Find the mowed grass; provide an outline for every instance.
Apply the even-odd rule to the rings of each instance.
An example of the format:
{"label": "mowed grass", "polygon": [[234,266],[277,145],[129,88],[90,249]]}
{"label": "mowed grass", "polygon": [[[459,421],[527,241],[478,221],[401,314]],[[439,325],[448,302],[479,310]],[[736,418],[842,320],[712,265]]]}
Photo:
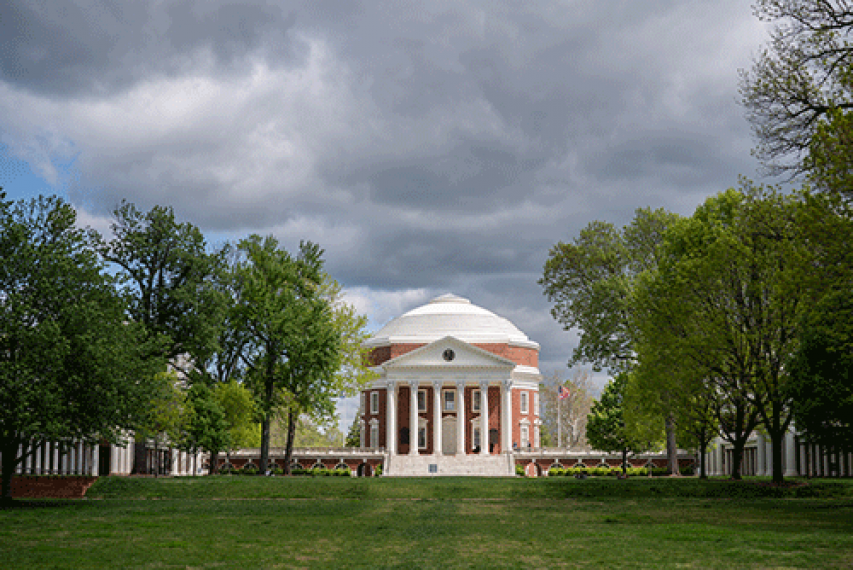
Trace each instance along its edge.
{"label": "mowed grass", "polygon": [[383,479],[202,477],[166,479],[107,478],[99,480],[83,501],[30,501],[0,512],[0,568],[199,568],[430,567],[783,568],[853,568],[853,481],[825,481],[783,490],[748,482],[682,480],[466,479]]}

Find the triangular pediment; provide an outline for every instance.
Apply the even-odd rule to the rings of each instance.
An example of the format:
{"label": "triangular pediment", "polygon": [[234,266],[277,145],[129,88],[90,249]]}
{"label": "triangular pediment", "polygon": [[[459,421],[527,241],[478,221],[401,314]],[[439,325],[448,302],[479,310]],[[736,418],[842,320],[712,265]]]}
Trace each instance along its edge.
{"label": "triangular pediment", "polygon": [[517,365],[513,361],[482,349],[451,336],[447,336],[415,350],[385,362],[381,365],[385,370],[401,368],[422,367],[449,369],[458,368],[486,368],[512,370]]}

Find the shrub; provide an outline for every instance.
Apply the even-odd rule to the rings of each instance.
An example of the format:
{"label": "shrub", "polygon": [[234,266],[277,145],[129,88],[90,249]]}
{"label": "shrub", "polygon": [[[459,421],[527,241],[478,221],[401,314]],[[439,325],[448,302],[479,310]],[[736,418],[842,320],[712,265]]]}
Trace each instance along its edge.
{"label": "shrub", "polygon": [[680,468],[680,474],[684,476],[693,476],[695,473],[695,465],[690,465]]}
{"label": "shrub", "polygon": [[376,477],[377,476],[381,476],[382,474],[382,465],[378,465],[375,469],[374,473]]}
{"label": "shrub", "polygon": [[516,463],[515,468],[515,472],[517,476],[523,476],[525,475],[525,471],[523,466]]}
{"label": "shrub", "polygon": [[243,474],[252,475],[254,475],[258,473],[258,467],[251,463],[248,463],[243,466],[241,470]]}

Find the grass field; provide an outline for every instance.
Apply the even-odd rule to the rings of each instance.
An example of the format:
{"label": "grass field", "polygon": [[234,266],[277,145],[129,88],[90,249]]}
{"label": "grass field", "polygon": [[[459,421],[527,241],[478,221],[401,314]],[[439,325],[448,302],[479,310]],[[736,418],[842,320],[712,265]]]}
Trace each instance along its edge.
{"label": "grass field", "polygon": [[98,481],[83,501],[30,501],[0,512],[0,568],[148,568],[439,567],[762,568],[853,568],[853,481],[823,481],[782,490],[760,484],[688,479],[577,480],[573,479],[384,479],[209,477],[173,479],[104,478]]}

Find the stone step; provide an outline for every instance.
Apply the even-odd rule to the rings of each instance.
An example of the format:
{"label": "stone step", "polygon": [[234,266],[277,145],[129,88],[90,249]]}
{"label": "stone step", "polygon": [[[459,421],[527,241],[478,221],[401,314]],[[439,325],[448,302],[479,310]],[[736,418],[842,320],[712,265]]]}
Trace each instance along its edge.
{"label": "stone step", "polygon": [[485,456],[476,455],[448,456],[424,455],[413,456],[403,455],[389,456],[386,465],[385,476],[395,477],[428,476],[482,476],[486,477],[515,476],[514,461],[511,455],[501,454]]}

